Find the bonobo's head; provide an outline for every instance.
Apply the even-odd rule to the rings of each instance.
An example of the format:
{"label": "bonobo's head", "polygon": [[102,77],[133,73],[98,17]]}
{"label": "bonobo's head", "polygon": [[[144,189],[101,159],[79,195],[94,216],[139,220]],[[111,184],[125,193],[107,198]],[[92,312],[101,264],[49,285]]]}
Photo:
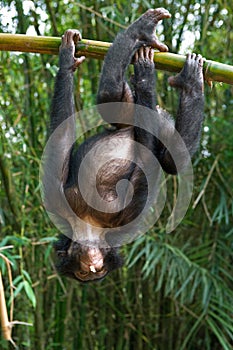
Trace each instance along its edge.
{"label": "bonobo's head", "polygon": [[59,239],[54,246],[57,254],[58,260],[56,266],[58,273],[64,276],[70,277],[75,279],[81,282],[88,282],[102,279],[111,271],[122,266],[123,264],[123,259],[118,253],[116,248],[108,247],[110,248],[99,248],[97,244],[95,245],[91,245],[83,243],[82,244],[73,241],[69,238],[62,234]]}

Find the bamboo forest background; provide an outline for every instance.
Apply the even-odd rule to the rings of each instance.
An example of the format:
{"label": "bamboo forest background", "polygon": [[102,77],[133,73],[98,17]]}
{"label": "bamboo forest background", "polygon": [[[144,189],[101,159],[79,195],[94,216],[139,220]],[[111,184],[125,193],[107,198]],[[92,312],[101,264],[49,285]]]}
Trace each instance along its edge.
{"label": "bamboo forest background", "polygon": [[[193,160],[194,170],[194,192],[188,212],[180,225],[169,235],[165,233],[166,219],[173,206],[178,179],[167,177],[168,196],[165,210],[157,223],[148,233],[133,243],[122,248],[126,262],[124,267],[99,283],[84,285],[57,276],[54,267],[53,243],[58,234],[42,206],[39,184],[39,169],[41,156],[46,142],[50,103],[58,61],[58,56],[0,52],[0,122],[1,126],[0,161],[0,231],[0,253],[12,261],[14,292],[14,320],[29,322],[33,326],[15,325],[13,329],[13,337],[20,349],[53,350],[59,349],[122,350],[221,350],[230,350],[233,346],[233,224],[233,86],[216,83],[211,87],[205,84],[205,120],[201,145]],[[81,29],[84,38],[112,42],[116,34],[150,7],[166,7],[173,16],[158,27],[159,38],[165,41],[171,52],[184,54],[190,50],[202,54],[205,58],[233,65],[233,17],[232,0],[202,1],[185,0],[131,1],[87,1],[61,0],[25,1],[0,1],[0,32],[60,36],[69,28]],[[77,109],[94,106],[102,62],[88,58],[76,75],[75,100]],[[157,71],[158,103],[174,115],[177,105],[177,93],[167,85],[168,73]],[[7,302],[10,308],[9,279],[4,261],[0,257],[0,267],[2,272]],[[12,347],[0,337],[0,349],[8,349]]]}

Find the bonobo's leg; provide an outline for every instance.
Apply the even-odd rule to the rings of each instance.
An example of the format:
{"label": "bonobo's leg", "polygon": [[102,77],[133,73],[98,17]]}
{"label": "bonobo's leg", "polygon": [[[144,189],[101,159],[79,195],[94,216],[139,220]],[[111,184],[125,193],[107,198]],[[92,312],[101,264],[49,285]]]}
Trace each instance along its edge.
{"label": "bonobo's leg", "polygon": [[156,116],[155,112],[150,112],[147,108],[151,110],[156,110],[155,85],[155,77],[154,60],[153,62],[154,54],[154,50],[150,47],[146,46],[142,46],[135,54],[133,59],[134,69],[134,74],[131,79],[131,81],[134,87],[134,92],[135,104],[147,107],[146,109],[137,108],[136,113],[134,118],[138,117],[137,121],[138,121],[141,128],[134,127],[134,134],[135,140],[139,142],[148,148],[153,152],[157,147],[158,140],[151,134],[147,133],[144,126],[148,129],[153,133],[153,129],[156,122]]}
{"label": "bonobo's leg", "polygon": [[[169,78],[170,85],[180,89],[180,100],[175,125],[176,129],[182,138],[191,157],[195,152],[199,144],[202,124],[204,116],[204,94],[203,64],[204,60],[201,55],[198,55],[194,54],[188,54],[186,61],[182,70],[179,74],[173,77]],[[161,155],[160,162],[164,169],[170,173],[176,173],[177,171],[175,164],[168,150],[164,149]],[[176,143],[176,137],[173,137],[172,133],[166,137],[171,139],[168,143],[170,149],[174,149],[177,155],[179,167],[185,166],[186,159],[182,159],[182,148],[178,141]]]}
{"label": "bonobo's leg", "polygon": [[149,47],[142,46],[135,54],[133,62],[134,66],[134,75],[131,80],[134,87],[135,99],[135,103],[152,109],[156,109],[155,92],[155,74],[153,58],[154,58],[154,50]]}
{"label": "bonobo's leg", "polygon": [[[165,18],[169,18],[170,16],[169,12],[162,8],[149,10],[139,18],[139,19],[129,26],[127,30],[117,36],[113,44],[110,48],[106,56],[103,67],[99,87],[97,99],[98,104],[110,102],[128,102],[130,103],[134,101],[132,93],[125,79],[125,72],[135,53],[142,45],[149,46],[159,49],[161,51],[168,51],[167,47],[159,41],[154,32],[158,22]],[[104,108],[99,108],[103,118],[108,121],[108,112],[112,114],[113,118],[119,117],[120,121],[125,122],[120,118],[125,118],[129,115],[132,115],[133,110],[129,108],[124,110],[123,106],[119,106],[110,111]]]}

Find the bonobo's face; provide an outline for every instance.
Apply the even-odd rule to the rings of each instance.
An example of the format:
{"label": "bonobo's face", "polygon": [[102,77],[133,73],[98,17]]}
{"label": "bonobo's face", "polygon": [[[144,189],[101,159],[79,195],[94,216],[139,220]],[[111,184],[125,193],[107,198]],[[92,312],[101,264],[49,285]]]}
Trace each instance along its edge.
{"label": "bonobo's face", "polygon": [[[101,279],[106,276],[108,272],[106,264],[104,262],[104,252],[102,251],[97,247],[81,246],[81,249],[79,248],[75,255],[77,262],[78,269],[74,271],[74,276],[79,280],[84,282],[86,281],[90,281],[98,279]],[[70,253],[72,254],[76,253],[74,251]]]}
{"label": "bonobo's face", "polygon": [[101,244],[90,242],[92,243],[84,242],[75,242],[65,236],[61,235],[59,241],[55,243],[55,248],[59,260],[56,266],[57,269],[60,274],[77,280],[81,282],[97,281],[102,279],[111,271],[123,265],[123,259],[118,253],[116,248],[108,247],[100,248]]}

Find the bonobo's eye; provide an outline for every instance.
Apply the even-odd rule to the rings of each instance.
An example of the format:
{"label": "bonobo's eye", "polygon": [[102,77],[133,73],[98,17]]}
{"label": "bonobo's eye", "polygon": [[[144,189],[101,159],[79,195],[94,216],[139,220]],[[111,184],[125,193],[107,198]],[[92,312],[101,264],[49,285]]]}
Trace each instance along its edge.
{"label": "bonobo's eye", "polygon": [[80,270],[81,271],[77,271],[74,273],[75,277],[77,277],[79,279],[85,279],[89,274],[89,272]]}
{"label": "bonobo's eye", "polygon": [[67,254],[67,252],[63,250],[59,250],[56,252],[58,257],[65,257]]}
{"label": "bonobo's eye", "polygon": [[82,276],[86,276],[90,273],[89,272],[83,271],[79,271],[78,274]]}
{"label": "bonobo's eye", "polygon": [[107,273],[108,271],[104,267],[99,270],[95,272],[91,271],[85,271],[81,270],[74,272],[74,276],[80,280],[85,281],[83,282],[90,280],[95,280],[103,278]]}
{"label": "bonobo's eye", "polygon": [[96,271],[97,275],[104,275],[107,271],[105,267],[102,267],[102,268]]}

